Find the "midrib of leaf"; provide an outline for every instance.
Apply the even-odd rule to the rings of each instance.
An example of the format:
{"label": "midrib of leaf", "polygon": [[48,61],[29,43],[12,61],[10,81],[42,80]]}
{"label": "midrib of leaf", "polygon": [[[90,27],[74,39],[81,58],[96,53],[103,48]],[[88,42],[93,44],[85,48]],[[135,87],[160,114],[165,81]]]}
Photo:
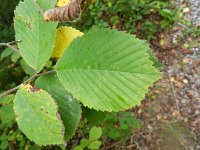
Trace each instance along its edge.
{"label": "midrib of leaf", "polygon": [[[90,72],[95,71],[99,71],[112,72],[123,73],[136,74],[151,75],[159,76],[162,74],[160,72],[155,69],[155,70],[154,71],[158,73],[156,74],[145,73],[137,72],[132,72],[124,71],[114,70],[100,69],[93,69],[89,68],[91,69],[85,68],[79,69],[73,68],[75,69],[59,69],[59,72],[66,72],[75,70],[78,71],[86,70],[87,71],[92,71]],[[150,69],[154,69],[153,67]]]}

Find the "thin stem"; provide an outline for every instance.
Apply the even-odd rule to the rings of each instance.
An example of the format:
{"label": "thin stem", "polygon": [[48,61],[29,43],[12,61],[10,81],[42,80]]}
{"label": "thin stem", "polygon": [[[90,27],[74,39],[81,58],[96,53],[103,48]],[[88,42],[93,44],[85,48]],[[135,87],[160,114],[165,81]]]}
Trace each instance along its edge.
{"label": "thin stem", "polygon": [[54,73],[55,73],[55,70],[51,70],[43,73],[37,74],[36,74],[31,77],[19,85],[5,92],[0,95],[0,99],[15,91],[19,89],[22,84],[25,84],[33,80],[38,77],[42,76],[43,75]]}
{"label": "thin stem", "polygon": [[36,7],[39,13],[44,13],[38,3],[38,0],[33,0]]}
{"label": "thin stem", "polygon": [[176,107],[179,113],[180,113],[179,105],[178,98],[177,98],[174,86],[171,80],[171,75],[169,75],[168,78],[170,82],[170,84],[174,97],[176,105]]}
{"label": "thin stem", "polygon": [[4,43],[0,43],[0,46],[6,46],[12,49],[17,52],[19,51],[19,49],[14,47],[13,44],[15,44],[21,41],[10,41],[12,42]]}

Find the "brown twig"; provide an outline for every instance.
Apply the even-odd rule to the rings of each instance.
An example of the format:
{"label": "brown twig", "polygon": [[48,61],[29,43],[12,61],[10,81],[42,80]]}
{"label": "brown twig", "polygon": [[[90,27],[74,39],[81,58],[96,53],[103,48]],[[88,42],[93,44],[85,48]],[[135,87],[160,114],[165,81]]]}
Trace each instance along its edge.
{"label": "brown twig", "polygon": [[25,84],[33,80],[38,77],[42,76],[43,75],[54,73],[55,73],[55,70],[50,70],[52,71],[49,71],[42,73],[39,74],[37,73],[25,81],[19,85],[5,92],[0,95],[0,99],[13,92],[19,89],[22,84]]}
{"label": "brown twig", "polygon": [[0,43],[0,46],[6,46],[12,49],[17,52],[19,51],[19,49],[14,47],[13,44],[15,44],[21,41],[10,41],[12,42],[4,43]]}
{"label": "brown twig", "polygon": [[44,13],[38,3],[38,0],[33,0],[36,7],[39,13]]}
{"label": "brown twig", "polygon": [[9,69],[15,67],[16,63],[13,63],[5,67],[0,69],[0,72],[2,72],[7,69]]}
{"label": "brown twig", "polygon": [[171,77],[170,74],[168,78],[170,82],[170,86],[172,90],[176,104],[176,107],[179,113],[180,113],[179,105],[178,100],[176,95],[174,86],[171,80]]}

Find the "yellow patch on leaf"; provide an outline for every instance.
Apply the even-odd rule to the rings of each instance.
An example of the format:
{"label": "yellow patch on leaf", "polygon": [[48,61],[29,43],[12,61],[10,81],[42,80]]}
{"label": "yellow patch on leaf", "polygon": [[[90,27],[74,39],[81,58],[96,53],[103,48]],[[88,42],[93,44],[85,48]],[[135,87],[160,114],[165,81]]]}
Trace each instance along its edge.
{"label": "yellow patch on leaf", "polygon": [[61,7],[66,5],[71,1],[69,0],[58,0],[57,5],[59,7]]}
{"label": "yellow patch on leaf", "polygon": [[71,44],[73,40],[77,38],[78,36],[82,36],[84,34],[78,30],[75,29],[71,27],[63,27],[65,26],[58,28],[57,30],[55,42],[55,46],[51,57],[54,58],[60,58],[63,54],[65,49]]}

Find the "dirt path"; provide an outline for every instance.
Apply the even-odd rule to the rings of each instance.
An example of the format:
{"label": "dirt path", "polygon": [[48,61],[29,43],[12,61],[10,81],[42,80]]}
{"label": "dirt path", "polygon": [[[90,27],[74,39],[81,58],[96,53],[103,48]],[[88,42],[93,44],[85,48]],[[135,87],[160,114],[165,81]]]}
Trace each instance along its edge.
{"label": "dirt path", "polygon": [[[162,150],[200,150],[200,47],[193,48],[189,49],[184,46],[185,41],[195,40],[200,41],[200,39],[191,39],[191,37],[184,39],[181,31],[188,27],[186,27],[180,23],[169,32],[167,33],[163,33],[160,38],[166,43],[162,45],[152,45],[153,48],[159,60],[165,64],[164,75],[163,79],[156,83],[151,92],[143,102],[141,106],[133,110],[138,117],[143,120],[144,124],[143,129],[133,136],[131,145],[135,145],[134,149],[149,150],[161,149]],[[178,1],[177,6],[191,3],[189,9],[185,14],[186,18],[192,21],[193,26],[200,26],[200,0],[190,0],[187,2]]]}

